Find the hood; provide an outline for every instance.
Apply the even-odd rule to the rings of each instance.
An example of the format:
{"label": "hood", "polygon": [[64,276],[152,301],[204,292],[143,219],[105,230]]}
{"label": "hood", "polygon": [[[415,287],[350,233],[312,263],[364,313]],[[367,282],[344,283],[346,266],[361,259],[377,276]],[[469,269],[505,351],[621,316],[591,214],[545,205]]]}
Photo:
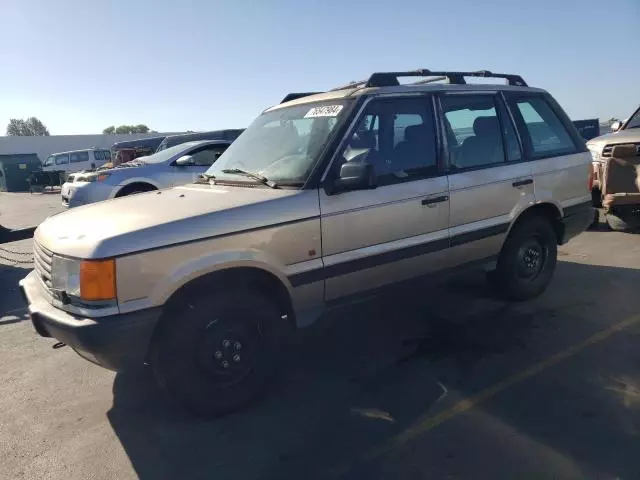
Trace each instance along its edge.
{"label": "hood", "polygon": [[604,146],[611,144],[634,143],[640,143],[640,128],[631,128],[633,129],[622,130],[597,137],[587,142],[587,146],[591,149],[595,149],[601,152]]}
{"label": "hood", "polygon": [[136,251],[161,247],[268,225],[278,222],[292,221],[303,217],[304,213],[296,211],[297,202],[290,202],[286,205],[278,205],[292,196],[303,194],[304,191],[255,187],[243,187],[203,185],[190,185],[157,191],[118,198],[72,209],[48,218],[37,229],[34,236],[40,244],[57,254],[80,258],[105,258],[119,256]]}

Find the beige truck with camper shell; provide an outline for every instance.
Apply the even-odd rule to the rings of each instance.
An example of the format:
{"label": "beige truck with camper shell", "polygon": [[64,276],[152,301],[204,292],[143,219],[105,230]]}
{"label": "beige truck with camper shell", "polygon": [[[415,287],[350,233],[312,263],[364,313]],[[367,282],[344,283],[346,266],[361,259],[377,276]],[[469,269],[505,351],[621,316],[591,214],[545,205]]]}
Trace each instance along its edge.
{"label": "beige truck with camper shell", "polygon": [[[264,111],[196,183],[102,202],[54,215],[40,225],[34,236],[35,270],[19,283],[37,333],[67,344],[86,359],[113,370],[123,370],[147,363],[166,390],[189,410],[203,416],[218,415],[240,407],[253,398],[273,372],[287,333],[311,325],[328,309],[390,284],[473,265],[495,265],[494,280],[506,297],[518,301],[539,296],[551,282],[557,259],[557,247],[586,229],[593,216],[588,180],[591,156],[566,114],[546,91],[528,86],[520,76],[487,72],[440,72],[422,71],[374,73],[369,79],[325,92],[288,95],[282,103]],[[466,78],[496,77],[496,84],[467,84]]]}

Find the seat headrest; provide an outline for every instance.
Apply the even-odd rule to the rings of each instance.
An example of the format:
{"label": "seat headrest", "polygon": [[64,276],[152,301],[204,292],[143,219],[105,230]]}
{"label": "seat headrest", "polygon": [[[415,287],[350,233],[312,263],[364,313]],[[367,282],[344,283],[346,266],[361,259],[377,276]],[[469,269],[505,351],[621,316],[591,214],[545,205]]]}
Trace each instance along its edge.
{"label": "seat headrest", "polygon": [[412,125],[405,128],[404,135],[404,140],[408,142],[413,142],[411,143],[423,141],[428,133],[426,128],[424,124],[420,124],[418,125]]}
{"label": "seat headrest", "polygon": [[499,126],[497,121],[497,117],[486,116],[482,117],[477,117],[474,122],[473,127],[474,133],[476,136],[493,135],[497,132],[499,132]]}

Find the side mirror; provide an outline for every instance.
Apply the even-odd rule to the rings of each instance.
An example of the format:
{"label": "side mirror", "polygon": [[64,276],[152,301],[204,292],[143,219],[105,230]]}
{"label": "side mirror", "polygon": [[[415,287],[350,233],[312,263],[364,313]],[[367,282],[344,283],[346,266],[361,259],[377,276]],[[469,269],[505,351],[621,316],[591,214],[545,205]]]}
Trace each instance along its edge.
{"label": "side mirror", "polygon": [[175,165],[178,166],[186,166],[193,165],[193,157],[190,155],[183,155],[175,161]]}
{"label": "side mirror", "polygon": [[372,165],[366,162],[346,162],[341,167],[339,176],[334,182],[334,192],[356,190],[371,189],[376,187],[376,176]]}
{"label": "side mirror", "polygon": [[616,121],[612,123],[610,127],[612,131],[612,132],[616,132],[621,128],[622,124],[622,122],[618,121]]}

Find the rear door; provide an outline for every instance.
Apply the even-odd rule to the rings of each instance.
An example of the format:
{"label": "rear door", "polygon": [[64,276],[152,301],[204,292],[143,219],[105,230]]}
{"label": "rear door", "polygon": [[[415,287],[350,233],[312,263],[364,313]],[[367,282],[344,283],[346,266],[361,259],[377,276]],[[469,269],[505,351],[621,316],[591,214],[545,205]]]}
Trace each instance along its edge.
{"label": "rear door", "polygon": [[552,202],[561,209],[591,202],[591,196],[588,187],[588,179],[591,163],[591,155],[587,151],[585,143],[567,116],[551,97],[544,93],[510,93],[506,95],[523,142],[525,156],[529,161],[535,182],[535,197],[538,202]]}
{"label": "rear door", "polygon": [[331,194],[322,188],[319,192],[322,227],[322,246],[325,276],[326,300],[330,302],[347,296],[426,273],[438,269],[447,253],[449,205],[446,176],[438,163],[438,146],[433,111],[433,98],[421,95],[404,97],[383,97],[370,100],[348,134],[327,175],[326,182],[335,181],[342,164],[365,152],[367,161],[374,166],[378,184],[375,189],[348,191]]}
{"label": "rear door", "polygon": [[534,202],[534,189],[532,172],[529,164],[524,161],[520,144],[513,122],[501,96],[496,92],[461,92],[441,95],[440,100],[443,128],[446,138],[449,170],[451,258],[452,266],[490,258],[498,254],[511,221],[525,208]]}

